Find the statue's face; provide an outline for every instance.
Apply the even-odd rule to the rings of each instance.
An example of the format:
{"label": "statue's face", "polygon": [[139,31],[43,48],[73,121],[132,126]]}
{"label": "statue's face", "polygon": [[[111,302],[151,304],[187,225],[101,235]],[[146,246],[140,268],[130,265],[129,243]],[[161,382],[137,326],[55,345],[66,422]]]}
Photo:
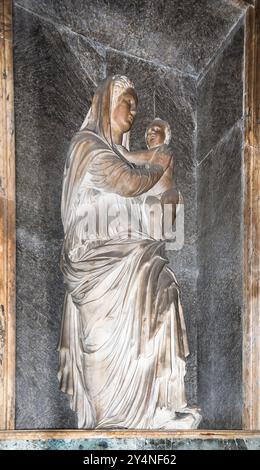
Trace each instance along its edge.
{"label": "statue's face", "polygon": [[137,96],[135,90],[131,88],[127,88],[118,98],[116,104],[113,109],[111,119],[113,128],[118,130],[123,133],[128,132],[132,126],[136,115],[137,105]]}
{"label": "statue's face", "polygon": [[148,148],[151,148],[164,144],[166,136],[165,131],[165,125],[162,123],[155,122],[151,124],[151,126],[147,129],[146,136],[146,140]]}

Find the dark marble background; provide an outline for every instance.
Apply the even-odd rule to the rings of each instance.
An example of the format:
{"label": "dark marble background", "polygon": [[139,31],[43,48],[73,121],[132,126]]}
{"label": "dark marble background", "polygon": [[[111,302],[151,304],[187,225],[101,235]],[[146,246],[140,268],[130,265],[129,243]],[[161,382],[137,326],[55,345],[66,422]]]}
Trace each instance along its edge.
{"label": "dark marble background", "polygon": [[63,168],[70,139],[81,124],[88,110],[96,85],[109,73],[125,74],[134,81],[140,102],[132,134],[132,147],[143,147],[145,126],[154,114],[169,120],[173,134],[172,145],[176,160],[176,179],[185,201],[185,243],[182,250],[169,252],[170,263],[182,287],[182,296],[191,352],[187,365],[186,387],[189,404],[199,403],[204,417],[201,427],[228,429],[241,427],[242,397],[241,359],[242,345],[241,318],[242,296],[242,158],[243,28],[244,10],[228,0],[155,0],[132,0],[128,2],[97,0],[14,0],[14,52],[17,184],[17,398],[16,425],[17,429],[42,428],[72,428],[76,426],[75,417],[69,408],[68,398],[59,391],[56,375],[58,366],[57,348],[64,291],[58,264],[63,234],[60,217],[60,202]]}

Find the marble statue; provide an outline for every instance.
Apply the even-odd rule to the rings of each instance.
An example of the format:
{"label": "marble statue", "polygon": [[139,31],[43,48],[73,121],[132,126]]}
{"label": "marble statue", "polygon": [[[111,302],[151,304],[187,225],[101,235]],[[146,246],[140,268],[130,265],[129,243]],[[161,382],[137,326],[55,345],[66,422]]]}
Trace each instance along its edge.
{"label": "marble statue", "polygon": [[64,240],[61,258],[61,267],[66,289],[59,349],[60,362],[58,376],[61,390],[71,396],[71,408],[78,414],[78,428],[113,429],[183,429],[196,428],[201,420],[197,409],[187,406],[185,395],[185,359],[189,353],[183,312],[180,300],[180,288],[165,256],[165,240],[153,238],[142,225],[145,195],[149,193],[160,195],[161,200],[165,197],[175,205],[178,201],[178,194],[170,183],[173,179],[173,159],[168,146],[169,126],[163,121],[154,121],[146,133],[147,149],[132,153],[129,148],[129,135],[137,110],[138,98],[133,84],[127,77],[116,75],[105,79],[95,92],[91,107],[80,129],[74,136],[71,142],[64,172],[61,209],[64,232]]}
{"label": "marble statue", "polygon": [[[172,155],[169,165],[157,183],[151,188],[143,194],[143,201],[144,215],[147,215],[148,220],[146,226],[146,232],[155,237],[159,235],[164,236],[164,231],[165,225],[164,217],[170,218],[173,224],[176,217],[176,208],[179,204],[183,204],[183,199],[180,191],[177,191],[174,176],[174,159]],[[168,145],[171,139],[171,130],[168,122],[156,117],[148,126],[145,133],[145,139],[148,149],[158,149],[159,146],[163,152],[163,144]],[[143,162],[140,161],[139,152],[128,152],[122,145],[121,151],[128,160],[136,164],[145,163],[147,168],[153,163],[156,163],[157,152],[151,157],[149,152],[142,154]],[[167,206],[168,210],[164,210]],[[171,209],[169,212],[169,205]],[[160,206],[158,211],[159,204]]]}

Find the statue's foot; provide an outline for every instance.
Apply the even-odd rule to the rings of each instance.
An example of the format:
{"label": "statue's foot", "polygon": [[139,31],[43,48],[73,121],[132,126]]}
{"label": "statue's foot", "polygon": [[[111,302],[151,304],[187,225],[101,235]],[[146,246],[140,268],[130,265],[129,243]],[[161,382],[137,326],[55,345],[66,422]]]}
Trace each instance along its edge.
{"label": "statue's foot", "polygon": [[154,416],[152,428],[155,429],[170,429],[174,430],[183,429],[196,429],[199,425],[202,418],[197,408],[192,408],[186,407],[182,409],[177,412],[173,412],[165,408],[158,408]]}

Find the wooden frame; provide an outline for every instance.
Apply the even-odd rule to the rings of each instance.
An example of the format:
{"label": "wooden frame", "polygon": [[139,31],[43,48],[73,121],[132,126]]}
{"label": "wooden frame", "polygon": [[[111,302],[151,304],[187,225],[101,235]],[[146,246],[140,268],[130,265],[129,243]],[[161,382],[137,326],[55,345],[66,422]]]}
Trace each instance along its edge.
{"label": "wooden frame", "polygon": [[245,183],[245,195],[244,218],[245,233],[244,240],[244,297],[245,301],[243,331],[243,372],[244,394],[244,417],[243,425],[245,429],[260,429],[260,1],[256,0],[253,6],[248,8],[246,22],[245,78],[245,114],[246,118],[245,126],[244,161]]}
{"label": "wooden frame", "polygon": [[14,429],[15,421],[15,259],[16,247],[15,235],[16,231],[15,220],[15,152],[14,129],[13,71],[12,48],[12,6],[10,0],[0,0],[1,45],[0,52],[0,91],[1,101],[0,124],[0,410],[0,429]]}
{"label": "wooden frame", "polygon": [[0,80],[1,103],[0,124],[0,411],[0,439],[63,439],[110,437],[125,438],[141,437],[164,438],[193,438],[210,439],[215,438],[224,439],[260,437],[260,0],[246,1],[238,0],[240,4],[247,5],[245,53],[245,123],[244,156],[245,191],[244,222],[244,294],[245,302],[243,328],[243,371],[244,397],[243,430],[235,431],[146,431],[56,430],[15,431],[15,158],[14,125],[13,74],[12,47],[12,0],[0,0],[0,16],[1,34],[0,67],[1,71]]}

